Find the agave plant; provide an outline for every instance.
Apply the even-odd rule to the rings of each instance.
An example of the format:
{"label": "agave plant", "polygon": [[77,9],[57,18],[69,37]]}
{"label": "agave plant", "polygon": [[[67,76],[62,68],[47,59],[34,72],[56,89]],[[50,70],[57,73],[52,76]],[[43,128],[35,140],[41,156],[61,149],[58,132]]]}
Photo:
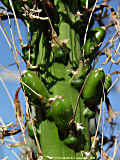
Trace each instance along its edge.
{"label": "agave plant", "polygon": [[[26,65],[26,69],[21,76],[21,86],[25,95],[28,99],[29,109],[29,116],[26,117],[26,126],[28,130],[29,138],[35,142],[36,146],[39,146],[39,152],[34,151],[37,158],[39,153],[43,159],[91,159],[89,158],[95,159],[97,150],[99,145],[91,140],[92,135],[90,131],[90,119],[95,118],[98,106],[104,99],[104,90],[106,98],[109,91],[108,91],[112,83],[111,79],[111,75],[106,75],[101,67],[96,69],[94,67],[96,57],[100,54],[99,49],[105,37],[107,27],[100,25],[96,27],[93,27],[99,13],[98,10],[102,10],[107,5],[96,6],[96,1],[94,0],[86,1],[88,0],[40,0],[42,1],[34,0],[19,0],[15,1],[7,0],[2,0],[2,3],[7,7],[8,11],[13,11],[14,17],[20,18],[28,28],[30,32],[30,41],[24,46],[20,38],[20,40],[22,51],[22,57]],[[34,120],[34,123],[31,122],[31,115]]]}

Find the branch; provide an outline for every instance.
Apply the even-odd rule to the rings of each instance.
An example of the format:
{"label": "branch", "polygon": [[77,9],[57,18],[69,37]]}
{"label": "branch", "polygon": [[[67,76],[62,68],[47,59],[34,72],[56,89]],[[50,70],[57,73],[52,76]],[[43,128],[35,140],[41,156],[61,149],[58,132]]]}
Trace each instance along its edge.
{"label": "branch", "polygon": [[22,131],[20,130],[22,129],[15,129],[11,130],[4,130],[0,132],[0,139],[2,139],[7,136],[12,136]]}
{"label": "branch", "polygon": [[0,18],[1,20],[5,20],[8,19],[8,15],[10,19],[11,18],[15,18],[14,17],[13,13],[8,12],[8,10],[4,9],[6,8],[0,7]]}

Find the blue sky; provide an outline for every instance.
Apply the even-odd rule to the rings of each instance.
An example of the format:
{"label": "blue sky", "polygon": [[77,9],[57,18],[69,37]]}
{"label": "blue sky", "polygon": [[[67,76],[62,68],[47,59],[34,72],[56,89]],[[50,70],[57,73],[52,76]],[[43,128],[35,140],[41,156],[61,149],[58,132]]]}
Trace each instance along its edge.
{"label": "blue sky", "polygon": [[[7,124],[11,122],[15,123],[14,108],[8,95],[4,87],[2,82],[0,80],[0,103],[1,107],[0,112],[0,116],[5,124]],[[15,95],[16,90],[20,85],[18,81],[15,78],[15,76],[19,76],[18,70],[15,64],[11,66],[6,68],[9,72],[9,74],[4,70],[0,68],[0,78],[1,80],[1,77],[4,82],[4,86],[5,84],[7,88],[13,100]],[[1,51],[0,65],[5,66],[9,65],[7,64],[11,64],[15,63],[15,61],[10,49],[1,31],[0,32],[0,53]],[[16,159],[16,158],[13,152],[11,152],[11,148],[7,148],[5,145],[1,145],[0,143],[0,159],[1,159],[8,155],[9,158],[7,159],[11,160]],[[21,33],[23,38],[24,43],[26,43],[28,37],[26,28],[23,23],[19,20],[19,24],[21,29]],[[19,40],[16,28],[16,25],[14,20],[11,20],[12,27],[15,38],[17,48],[20,50]],[[21,101],[23,109],[24,111],[25,109],[24,97],[22,91],[20,91],[19,97]],[[2,22],[10,37],[10,30],[9,26],[8,21],[4,21]],[[22,71],[25,69],[25,65],[23,61],[21,61],[20,66],[20,67]],[[19,59],[20,60],[21,60],[20,56]],[[9,136],[8,138],[5,139],[9,139]],[[18,140],[19,142],[19,139]]]}

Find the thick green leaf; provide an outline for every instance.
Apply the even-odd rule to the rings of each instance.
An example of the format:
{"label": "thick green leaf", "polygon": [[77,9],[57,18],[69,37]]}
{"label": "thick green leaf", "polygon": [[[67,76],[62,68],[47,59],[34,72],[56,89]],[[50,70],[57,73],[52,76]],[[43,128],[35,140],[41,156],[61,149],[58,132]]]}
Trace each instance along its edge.
{"label": "thick green leaf", "polygon": [[47,120],[45,121],[40,124],[39,131],[38,131],[40,135],[40,143],[43,154],[43,155],[45,158],[46,159],[50,159],[46,157],[50,157],[54,159],[52,160],[62,159],[66,159],[64,158],[71,159],[75,159],[75,152],[71,149],[69,148],[65,145],[64,144],[59,138],[58,134],[58,130],[55,124],[53,123],[55,122],[51,122]]}

